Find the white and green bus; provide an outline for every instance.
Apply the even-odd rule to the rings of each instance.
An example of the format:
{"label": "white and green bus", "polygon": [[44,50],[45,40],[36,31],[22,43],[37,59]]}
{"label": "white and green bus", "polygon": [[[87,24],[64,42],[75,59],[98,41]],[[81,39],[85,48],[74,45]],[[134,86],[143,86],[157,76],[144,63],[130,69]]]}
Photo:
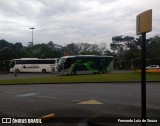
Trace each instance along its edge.
{"label": "white and green bus", "polygon": [[106,73],[108,71],[112,71],[113,69],[113,56],[104,56],[88,55],[78,55],[76,56],[65,56],[60,58],[58,64],[57,63],[58,68],[58,72],[60,72],[62,74],[73,74],[89,72],[96,73]]}
{"label": "white and green bus", "polygon": [[40,72],[44,73],[49,72],[57,72],[57,66],[58,58],[49,59],[45,59],[31,58],[22,58],[20,59],[15,59],[11,60],[10,65],[10,72],[16,72],[14,71],[19,72]]}

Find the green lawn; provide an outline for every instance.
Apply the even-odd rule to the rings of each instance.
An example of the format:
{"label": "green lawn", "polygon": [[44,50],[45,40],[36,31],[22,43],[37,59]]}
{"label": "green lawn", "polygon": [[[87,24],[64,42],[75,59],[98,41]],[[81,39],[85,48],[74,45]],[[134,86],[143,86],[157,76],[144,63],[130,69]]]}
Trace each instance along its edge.
{"label": "green lawn", "polygon": [[[140,81],[141,76],[140,73],[136,72],[131,72],[133,73],[117,73],[99,74],[84,75],[66,76],[56,76],[50,77],[32,78],[19,78],[17,77],[16,79],[0,80],[0,84],[27,84],[49,83],[65,83],[78,82],[82,83],[80,82],[118,82],[136,81]],[[160,73],[147,73],[147,80],[150,81],[160,81]]]}

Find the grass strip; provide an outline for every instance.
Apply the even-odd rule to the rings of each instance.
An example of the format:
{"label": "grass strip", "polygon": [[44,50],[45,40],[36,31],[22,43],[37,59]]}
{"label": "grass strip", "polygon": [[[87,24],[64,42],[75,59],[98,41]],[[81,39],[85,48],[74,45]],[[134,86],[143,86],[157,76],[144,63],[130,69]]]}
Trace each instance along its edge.
{"label": "grass strip", "polygon": [[[75,83],[92,82],[119,82],[136,81],[140,81],[141,79],[141,74],[138,72],[131,72],[129,73],[117,73],[99,74],[82,75],[66,76],[56,76],[48,77],[30,78],[19,78],[17,77],[16,79],[0,80],[0,84],[28,84],[51,83]],[[146,77],[148,81],[160,81],[160,73],[147,73],[147,77]]]}

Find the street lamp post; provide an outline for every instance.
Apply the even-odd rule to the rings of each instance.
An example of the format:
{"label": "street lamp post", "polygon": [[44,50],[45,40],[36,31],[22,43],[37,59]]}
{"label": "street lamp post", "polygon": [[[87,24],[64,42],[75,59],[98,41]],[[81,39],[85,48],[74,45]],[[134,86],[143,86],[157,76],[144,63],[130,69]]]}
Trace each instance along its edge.
{"label": "street lamp post", "polygon": [[32,27],[30,28],[32,31],[32,46],[33,44],[33,30],[36,28]]}

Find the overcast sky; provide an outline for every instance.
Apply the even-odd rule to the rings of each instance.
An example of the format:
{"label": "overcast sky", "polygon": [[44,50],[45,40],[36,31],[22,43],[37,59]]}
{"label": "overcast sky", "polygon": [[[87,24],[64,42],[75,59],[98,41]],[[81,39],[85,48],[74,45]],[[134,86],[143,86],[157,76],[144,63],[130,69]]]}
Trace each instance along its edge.
{"label": "overcast sky", "polygon": [[113,36],[122,35],[128,35],[136,37],[136,16],[140,13],[149,9],[152,9],[153,13],[153,28],[152,32],[148,33],[147,36],[153,36],[160,33],[160,0],[0,0],[0,39],[4,39],[8,41],[13,43],[18,42],[22,42],[23,45],[27,45],[28,42],[32,41],[31,36],[31,31],[30,27],[35,27],[34,34],[34,44],[39,43],[48,43],[50,40],[57,44],[64,45],[73,42],[87,42],[94,43],[105,42],[109,45]]}

